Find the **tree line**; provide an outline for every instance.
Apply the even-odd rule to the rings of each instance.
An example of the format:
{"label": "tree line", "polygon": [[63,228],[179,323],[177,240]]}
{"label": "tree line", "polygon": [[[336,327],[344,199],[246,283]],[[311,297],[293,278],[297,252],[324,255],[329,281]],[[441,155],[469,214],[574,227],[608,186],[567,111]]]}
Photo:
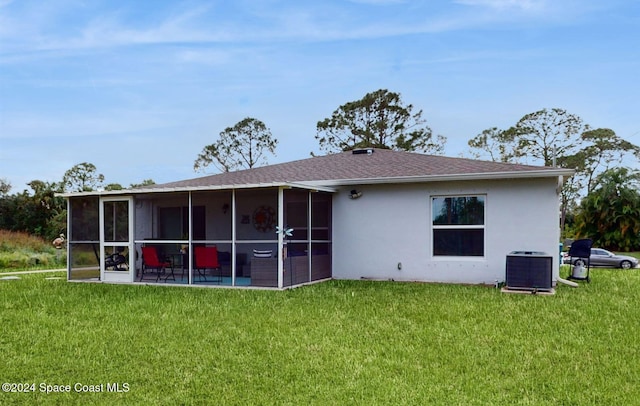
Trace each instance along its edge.
{"label": "tree line", "polygon": [[[48,239],[52,239],[61,234],[66,234],[67,216],[66,205],[63,198],[56,196],[56,194],[66,192],[88,192],[98,190],[120,190],[125,188],[121,185],[116,183],[104,184],[105,178],[93,164],[85,162],[75,165],[65,172],[61,182],[47,182],[39,180],[33,180],[27,184],[31,190],[24,190],[18,193],[10,194],[12,186],[8,180],[0,178],[0,229],[15,231],[22,231]],[[137,184],[131,184],[130,188],[153,184],[153,180],[149,179]]]}
{"label": "tree line", "polygon": [[[565,181],[562,189],[559,222],[563,237],[590,237],[598,245],[609,249],[640,250],[640,172],[620,165],[624,157],[631,156],[640,161],[640,147],[624,139],[608,128],[592,128],[579,117],[559,108],[545,109],[525,115],[507,129],[488,128],[468,140],[469,154],[476,159],[572,168],[576,170],[575,175]],[[447,140],[445,136],[434,135],[423,116],[423,112],[404,102],[400,94],[384,89],[365,94],[362,99],[348,102],[338,107],[329,117],[317,122],[315,138],[321,151],[328,154],[364,147],[373,147],[442,155]],[[32,193],[26,192],[9,196],[10,184],[0,178],[0,228],[26,231],[47,237],[55,236],[64,228],[66,215],[62,201],[53,194],[64,191],[90,191],[102,186],[106,190],[123,189],[119,184],[104,185],[104,178],[91,163],[82,163],[71,168],[60,183],[31,182]],[[220,132],[214,142],[205,146],[194,162],[194,171],[205,171],[212,166],[223,172],[251,168],[268,163],[268,157],[275,155],[278,142],[265,123],[255,118],[248,117]],[[146,179],[141,185],[154,182]]]}

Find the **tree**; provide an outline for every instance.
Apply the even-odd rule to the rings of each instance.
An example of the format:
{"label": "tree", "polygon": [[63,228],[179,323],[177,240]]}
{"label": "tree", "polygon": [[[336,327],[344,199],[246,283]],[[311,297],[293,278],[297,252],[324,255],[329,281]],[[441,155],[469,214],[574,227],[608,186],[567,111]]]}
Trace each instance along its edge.
{"label": "tree", "polygon": [[555,157],[569,155],[577,150],[580,145],[580,135],[585,131],[589,130],[589,126],[584,124],[581,118],[562,109],[554,108],[550,110],[545,109],[526,115],[520,119],[516,125],[507,130],[508,138],[513,139],[517,147],[514,152],[518,158],[525,156],[540,160],[546,166],[552,166]]}
{"label": "tree", "polygon": [[547,166],[556,165],[562,167],[576,169],[576,174],[569,179],[565,180],[561,194],[561,213],[560,224],[563,231],[567,212],[573,208],[581,196],[585,196],[593,189],[597,175],[608,169],[612,163],[619,162],[627,151],[640,155],[640,148],[620,138],[611,129],[599,129],[593,130],[579,117],[558,108],[549,110],[545,109],[523,116],[515,125],[504,131],[494,127],[485,131],[468,141],[472,154],[477,157],[484,157],[488,155],[491,160],[518,163],[524,156]]}
{"label": "tree", "polygon": [[231,127],[228,127],[219,134],[219,138],[215,143],[205,146],[194,162],[194,171],[202,170],[212,163],[222,171],[227,172],[243,168],[249,169],[259,164],[267,164],[266,153],[275,154],[275,149],[278,141],[273,137],[271,132],[262,121],[248,117]]}
{"label": "tree", "polygon": [[99,188],[101,188],[104,181],[104,175],[98,174],[95,165],[85,162],[76,165],[65,172],[62,183],[65,191],[76,192],[84,192],[93,191]]}
{"label": "tree", "polygon": [[108,191],[112,191],[123,190],[124,188],[121,184],[117,183],[109,183],[111,184],[107,184],[104,188],[104,190]]}
{"label": "tree", "polygon": [[[35,180],[28,183],[33,192],[32,194],[25,190],[21,193],[5,197],[0,200],[0,228],[15,231],[22,231],[48,238],[57,237],[66,227],[66,215],[64,199],[55,196],[56,192],[61,192],[60,184]],[[57,220],[64,217],[62,221]]]}
{"label": "tree", "polygon": [[594,241],[594,244],[608,249],[626,251],[637,250],[640,245],[640,172],[632,171],[627,168],[612,168],[599,175],[596,180],[598,186],[588,195],[582,201],[576,216],[576,230],[579,237],[590,238]]}
{"label": "tree", "polygon": [[426,125],[426,121],[422,117],[422,110],[412,114],[413,106],[403,104],[400,94],[381,89],[367,94],[360,100],[349,102],[341,106],[333,112],[332,116],[317,123],[317,133],[315,137],[319,141],[320,149],[328,153],[332,153],[365,147],[370,147],[410,151],[428,152],[442,154],[446,138],[439,135],[434,143],[431,129]]}
{"label": "tree", "polygon": [[8,195],[12,187],[11,183],[5,179],[4,178],[0,178],[0,197]]}
{"label": "tree", "polygon": [[[550,110],[545,109],[525,115],[513,126],[506,130],[500,130],[495,127],[485,131],[467,142],[476,158],[482,153],[488,152],[492,160],[517,163],[523,158],[532,158],[539,161],[546,166],[552,166],[559,157],[571,156],[579,150],[581,141],[579,135],[590,128],[578,116],[568,113],[564,109],[555,108]],[[561,196],[561,213],[560,220],[561,230],[563,230],[567,211],[570,204],[577,199],[578,194],[581,189],[575,177],[564,184]],[[577,159],[565,159],[563,163],[573,163]]]}
{"label": "tree", "polygon": [[584,177],[583,181],[587,194],[591,192],[597,184],[596,181],[597,175],[606,171],[616,164],[620,164],[625,153],[630,152],[640,155],[640,148],[616,135],[613,130],[606,128],[600,128],[582,133],[580,138],[584,147],[575,154],[568,157],[580,176]]}
{"label": "tree", "polygon": [[514,140],[513,134],[499,129],[496,126],[485,130],[474,138],[468,141],[468,144],[471,148],[472,155],[477,159],[488,159],[492,161],[501,162],[511,162],[517,157],[517,149]]}
{"label": "tree", "polygon": [[37,180],[33,180],[28,184],[32,189],[34,193],[32,199],[33,206],[31,216],[32,226],[26,230],[47,238],[54,238],[66,230],[66,206],[63,198],[54,196],[57,192],[62,192],[62,188],[60,184],[55,182],[51,183]]}
{"label": "tree", "polygon": [[141,182],[142,183],[134,184],[130,184],[129,188],[140,188],[142,187],[154,185],[155,183],[156,182],[151,179],[146,179]]}

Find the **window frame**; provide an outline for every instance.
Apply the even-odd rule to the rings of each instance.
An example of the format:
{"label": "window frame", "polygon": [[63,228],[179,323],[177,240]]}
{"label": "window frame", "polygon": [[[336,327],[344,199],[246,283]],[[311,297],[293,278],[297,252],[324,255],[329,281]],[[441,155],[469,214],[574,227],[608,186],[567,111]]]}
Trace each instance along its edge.
{"label": "window frame", "polygon": [[[479,260],[485,260],[487,255],[487,244],[486,240],[487,232],[487,213],[488,197],[486,193],[464,193],[460,194],[434,194],[429,196],[430,238],[431,236],[430,248],[431,258],[437,260],[451,260],[451,259],[468,261]],[[434,203],[436,199],[459,198],[483,198],[483,211],[482,224],[434,224],[435,220],[434,211]],[[483,230],[482,237],[482,255],[437,255],[435,252],[435,230]]]}

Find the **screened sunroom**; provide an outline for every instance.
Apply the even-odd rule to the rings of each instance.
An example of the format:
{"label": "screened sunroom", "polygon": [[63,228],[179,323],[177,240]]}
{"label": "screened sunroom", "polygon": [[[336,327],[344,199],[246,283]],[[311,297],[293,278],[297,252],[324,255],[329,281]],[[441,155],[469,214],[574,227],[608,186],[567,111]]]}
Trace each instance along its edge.
{"label": "screened sunroom", "polygon": [[214,286],[283,288],[331,278],[332,252],[331,213],[333,189],[325,188],[320,189],[284,183],[235,187],[165,189],[161,188],[137,189],[108,192],[70,193],[62,195],[67,199],[68,215],[68,279],[74,281],[89,281]]}

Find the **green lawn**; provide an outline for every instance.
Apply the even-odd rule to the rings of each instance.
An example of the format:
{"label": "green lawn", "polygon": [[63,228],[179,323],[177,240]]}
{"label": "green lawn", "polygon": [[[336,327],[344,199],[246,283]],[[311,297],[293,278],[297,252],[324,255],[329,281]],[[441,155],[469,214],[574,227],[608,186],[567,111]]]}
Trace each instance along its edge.
{"label": "green lawn", "polygon": [[[157,286],[74,283],[45,279],[55,274],[24,275],[21,280],[0,280],[0,312],[3,328],[0,337],[0,372],[3,382],[35,384],[35,393],[0,393],[0,404],[251,404],[383,405],[400,404],[474,405],[616,405],[637,404],[640,394],[640,270],[628,271],[597,269],[591,271],[592,282],[576,289],[560,285],[555,296],[506,294],[489,287],[408,283],[349,281],[333,281],[286,291],[186,288]],[[97,385],[92,388],[107,390],[107,384],[118,383],[125,392],[77,393],[73,385]],[[42,385],[71,385],[71,393],[44,394]]]}

